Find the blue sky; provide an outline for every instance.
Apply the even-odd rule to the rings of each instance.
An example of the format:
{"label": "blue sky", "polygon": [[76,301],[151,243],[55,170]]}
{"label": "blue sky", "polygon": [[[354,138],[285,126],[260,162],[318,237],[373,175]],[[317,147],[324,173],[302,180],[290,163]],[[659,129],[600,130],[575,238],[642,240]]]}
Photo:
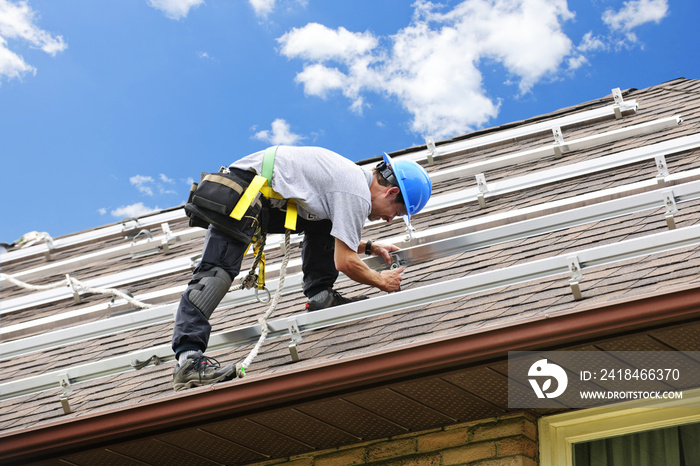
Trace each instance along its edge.
{"label": "blue sky", "polygon": [[386,0],[0,0],[0,242],[10,243],[29,231],[46,232],[56,237],[107,224],[152,210],[178,206],[185,201],[192,178],[273,144],[320,145],[356,161],[424,143],[426,135],[441,139],[534,116],[608,95],[613,88],[643,88],[680,77],[700,78],[697,55],[699,4],[696,0],[474,0],[438,2]]}

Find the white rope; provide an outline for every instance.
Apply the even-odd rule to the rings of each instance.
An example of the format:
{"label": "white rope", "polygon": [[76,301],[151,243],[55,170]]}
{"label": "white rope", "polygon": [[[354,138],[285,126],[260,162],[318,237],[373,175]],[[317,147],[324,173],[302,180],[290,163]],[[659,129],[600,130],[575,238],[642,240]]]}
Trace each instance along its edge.
{"label": "white rope", "polygon": [[105,294],[110,295],[116,298],[120,298],[139,308],[148,309],[158,307],[157,305],[148,304],[135,299],[127,294],[119,290],[110,288],[93,288],[85,285],[77,279],[66,275],[66,279],[62,281],[47,285],[33,285],[19,280],[7,274],[0,274],[1,278],[7,280],[17,286],[33,291],[42,291],[66,287],[70,287],[75,291],[81,291],[93,294]]}
{"label": "white rope", "polygon": [[286,269],[290,255],[290,230],[286,230],[285,235],[285,254],[280,269],[280,274],[278,282],[278,286],[267,310],[258,320],[261,327],[261,334],[257,343],[251,350],[249,354],[240,365],[237,366],[237,374],[239,378],[244,378],[246,369],[252,364],[267,336],[268,332],[267,320],[276,308],[283,288],[286,273]]}
{"label": "white rope", "polygon": [[9,275],[0,272],[0,278],[8,281],[19,287],[33,291],[43,291],[47,290],[54,289],[66,286],[70,286],[67,280],[48,285],[32,285],[25,282],[19,280]]}

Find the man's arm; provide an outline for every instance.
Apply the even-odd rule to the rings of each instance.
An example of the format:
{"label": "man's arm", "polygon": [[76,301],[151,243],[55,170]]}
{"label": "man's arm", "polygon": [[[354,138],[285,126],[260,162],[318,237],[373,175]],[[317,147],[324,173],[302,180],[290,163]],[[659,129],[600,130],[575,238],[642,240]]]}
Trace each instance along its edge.
{"label": "man's arm", "polygon": [[[404,271],[403,267],[391,270],[385,270],[381,272],[377,272],[369,268],[360,258],[357,251],[354,251],[350,248],[342,241],[336,238],[334,257],[336,269],[344,274],[354,281],[375,287],[383,291],[391,292],[400,290],[401,274]],[[397,248],[383,245],[373,244],[372,251],[377,255],[381,255],[390,263],[389,250],[396,250]],[[365,243],[362,243],[360,248],[364,250]]]}

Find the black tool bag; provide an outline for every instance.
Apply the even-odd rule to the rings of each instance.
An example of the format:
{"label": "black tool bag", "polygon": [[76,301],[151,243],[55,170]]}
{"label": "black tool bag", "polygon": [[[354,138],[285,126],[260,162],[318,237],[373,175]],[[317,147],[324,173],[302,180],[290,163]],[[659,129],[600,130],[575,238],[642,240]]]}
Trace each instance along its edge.
{"label": "black tool bag", "polygon": [[245,244],[256,241],[266,225],[267,201],[259,192],[240,221],[229,216],[247,187],[255,176],[255,172],[249,171],[236,170],[229,172],[227,168],[222,168],[219,173],[203,173],[199,183],[193,183],[185,210],[190,226],[208,228],[210,224],[221,230],[233,238]]}

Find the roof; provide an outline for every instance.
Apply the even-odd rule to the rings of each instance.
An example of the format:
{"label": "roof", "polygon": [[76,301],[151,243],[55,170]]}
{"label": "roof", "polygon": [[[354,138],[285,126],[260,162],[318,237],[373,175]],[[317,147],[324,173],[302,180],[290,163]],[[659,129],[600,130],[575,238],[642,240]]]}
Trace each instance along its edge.
{"label": "roof", "polygon": [[[433,178],[433,197],[425,210],[411,219],[416,230],[409,239],[402,222],[368,224],[363,237],[393,241],[403,247],[395,260],[409,264],[399,294],[370,293],[370,300],[311,314],[305,313],[298,272],[298,238],[293,238],[291,267],[278,309],[270,319],[271,334],[244,379],[174,393],[171,387],[172,355],[168,355],[174,308],[191,274],[192,258],[201,252],[203,230],[189,228],[180,207],[14,250],[0,256],[3,273],[38,286],[60,282],[68,275],[93,288],[118,288],[158,307],[140,310],[120,298],[62,287],[50,290],[27,290],[2,278],[0,312],[2,323],[0,403],[0,459],[25,462],[57,457],[77,463],[140,461],[154,465],[185,457],[193,463],[219,462],[244,464],[507,413],[507,351],[532,349],[639,350],[700,350],[700,216],[699,81],[681,78],[642,90],[631,89],[545,115],[389,154],[418,160]],[[231,292],[213,316],[212,356],[223,362],[240,361],[248,354],[260,330],[254,322],[267,308],[248,291]],[[268,283],[273,290],[281,255],[278,238],[270,238],[268,249]],[[342,279],[336,287],[344,294],[368,293],[365,287]],[[127,362],[152,356],[162,363],[134,370]],[[288,329],[299,329],[302,340],[294,342]],[[301,360],[293,362],[289,343],[294,344]]]}

